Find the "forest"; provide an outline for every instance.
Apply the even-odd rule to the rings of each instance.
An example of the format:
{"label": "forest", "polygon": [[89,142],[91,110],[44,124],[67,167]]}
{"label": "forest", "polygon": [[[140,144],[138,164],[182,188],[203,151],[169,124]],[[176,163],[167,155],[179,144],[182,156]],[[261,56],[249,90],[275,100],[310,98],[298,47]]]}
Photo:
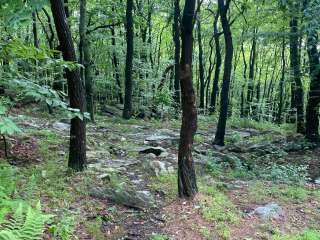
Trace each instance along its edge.
{"label": "forest", "polygon": [[0,240],[244,240],[320,240],[320,136],[319,132],[320,86],[320,0],[66,0],[0,0]]}

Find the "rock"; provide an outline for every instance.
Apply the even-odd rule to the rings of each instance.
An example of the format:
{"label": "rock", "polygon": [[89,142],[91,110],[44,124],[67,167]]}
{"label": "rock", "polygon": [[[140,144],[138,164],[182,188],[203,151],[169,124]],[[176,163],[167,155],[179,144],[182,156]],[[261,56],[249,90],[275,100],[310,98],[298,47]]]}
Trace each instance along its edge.
{"label": "rock", "polygon": [[58,130],[65,131],[70,129],[70,124],[65,123],[61,122],[56,122],[52,124],[52,127]]}
{"label": "rock", "polygon": [[93,190],[92,188],[90,195],[101,199],[108,199],[115,203],[129,207],[139,209],[141,210],[146,209],[152,208],[156,206],[155,201],[152,194],[148,191],[135,191],[134,189],[110,188],[100,189],[102,188],[94,188]]}
{"label": "rock", "polygon": [[166,175],[172,174],[175,171],[173,167],[170,163],[162,161],[154,160],[147,163],[145,167],[150,171],[157,176]]}
{"label": "rock", "polygon": [[223,187],[224,187],[229,190],[235,190],[242,189],[246,186],[249,185],[245,182],[240,180],[235,180],[237,181],[233,181],[228,183],[227,182],[223,183]]}
{"label": "rock", "polygon": [[155,159],[158,157],[153,153],[149,153],[145,156],[151,159]]}
{"label": "rock", "polygon": [[264,206],[257,207],[252,213],[258,216],[263,219],[278,219],[284,216],[284,212],[282,208],[282,207],[275,203],[270,203]]}
{"label": "rock", "polygon": [[167,154],[168,154],[164,148],[160,147],[154,147],[150,146],[149,148],[149,146],[147,147],[141,148],[138,150],[140,154],[149,154],[151,153],[157,155],[155,156],[159,156],[166,153]]}
{"label": "rock", "polygon": [[101,174],[96,177],[99,179],[109,181],[111,180],[110,175],[111,174],[105,173],[103,174]]}

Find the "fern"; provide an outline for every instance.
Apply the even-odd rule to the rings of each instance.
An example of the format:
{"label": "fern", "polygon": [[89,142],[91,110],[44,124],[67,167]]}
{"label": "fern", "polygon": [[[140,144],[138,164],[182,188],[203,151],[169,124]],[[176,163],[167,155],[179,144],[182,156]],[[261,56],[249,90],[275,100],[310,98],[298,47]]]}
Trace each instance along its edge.
{"label": "fern", "polygon": [[49,220],[50,216],[44,215],[41,211],[40,203],[38,203],[37,207],[33,208],[29,206],[27,207],[21,202],[20,202],[13,215],[0,226],[4,230],[0,230],[0,240],[36,240],[41,239],[41,237],[45,228],[45,223]]}

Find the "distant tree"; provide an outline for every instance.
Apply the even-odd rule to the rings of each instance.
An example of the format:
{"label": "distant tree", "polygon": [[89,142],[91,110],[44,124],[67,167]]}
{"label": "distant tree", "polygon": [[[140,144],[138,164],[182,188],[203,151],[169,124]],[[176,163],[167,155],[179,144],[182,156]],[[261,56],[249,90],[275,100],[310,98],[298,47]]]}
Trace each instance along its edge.
{"label": "distant tree", "polygon": [[196,177],[192,155],[193,139],[197,129],[197,113],[195,91],[194,93],[192,78],[192,64],[193,42],[193,36],[195,5],[195,0],[186,0],[183,15],[181,29],[182,46],[181,51],[180,72],[180,78],[182,102],[182,122],[180,134],[180,140],[178,156],[178,186],[179,196],[182,197],[192,198],[196,194],[198,190],[197,188]]}
{"label": "distant tree", "polygon": [[123,118],[128,119],[130,119],[132,115],[132,97],[133,85],[132,78],[133,56],[134,51],[133,46],[133,40],[134,36],[133,27],[133,0],[127,0],[126,17],[126,31],[127,51],[126,55],[125,76],[125,96],[124,101]]}
{"label": "distant tree", "polygon": [[319,129],[319,116],[320,94],[320,66],[319,55],[317,47],[318,45],[318,34],[316,30],[311,27],[307,35],[307,46],[309,59],[310,77],[311,78],[310,87],[307,106],[306,113],[306,137],[310,140],[316,142],[320,142]]}
{"label": "distant tree", "polygon": [[[77,171],[81,171],[84,169],[86,162],[86,127],[84,119],[80,119],[79,117],[75,117],[71,119],[70,139],[69,154],[69,159],[68,166],[73,169]],[[67,23],[66,15],[63,2],[60,0],[50,0],[52,13],[63,57],[64,61],[76,62],[77,60],[69,26]],[[81,113],[84,113],[86,104],[84,87],[81,81],[80,72],[78,68],[76,68],[71,70],[66,68],[66,75],[68,83],[68,90],[70,101],[70,107],[75,109],[79,109]]]}
{"label": "distant tree", "polygon": [[225,51],[224,68],[224,72],[221,92],[220,109],[219,119],[218,122],[217,129],[214,141],[214,144],[224,146],[224,141],[226,126],[228,110],[229,98],[229,91],[231,75],[232,68],[233,52],[233,43],[229,20],[227,15],[230,5],[231,0],[226,0],[226,2],[223,0],[218,0],[218,6],[220,17],[222,27],[225,40]]}
{"label": "distant tree", "polygon": [[175,62],[174,69],[174,99],[176,106],[180,106],[180,63],[179,65],[180,57],[181,46],[180,37],[180,11],[179,0],[174,0],[174,14],[173,33],[173,37],[175,52],[174,58]]}

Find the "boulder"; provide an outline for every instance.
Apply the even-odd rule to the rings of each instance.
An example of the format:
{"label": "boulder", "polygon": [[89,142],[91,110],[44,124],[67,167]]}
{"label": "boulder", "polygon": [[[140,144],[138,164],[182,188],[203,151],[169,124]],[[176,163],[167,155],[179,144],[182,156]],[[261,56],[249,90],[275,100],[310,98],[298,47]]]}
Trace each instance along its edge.
{"label": "boulder", "polygon": [[174,173],[174,168],[171,163],[164,161],[155,160],[149,161],[145,161],[144,166],[145,169],[153,175],[158,176],[164,175],[168,175]]}
{"label": "boulder", "polygon": [[61,122],[56,122],[52,124],[52,127],[58,130],[65,131],[70,129],[70,124]]}
{"label": "boulder", "polygon": [[284,216],[284,211],[281,206],[275,203],[270,203],[263,206],[258,207],[251,213],[263,219],[278,219]]}
{"label": "boulder", "polygon": [[152,194],[148,191],[137,191],[133,189],[111,188],[95,188],[91,190],[90,195],[101,199],[107,199],[117,204],[124,205],[124,206],[142,210],[156,207],[156,204]]}

